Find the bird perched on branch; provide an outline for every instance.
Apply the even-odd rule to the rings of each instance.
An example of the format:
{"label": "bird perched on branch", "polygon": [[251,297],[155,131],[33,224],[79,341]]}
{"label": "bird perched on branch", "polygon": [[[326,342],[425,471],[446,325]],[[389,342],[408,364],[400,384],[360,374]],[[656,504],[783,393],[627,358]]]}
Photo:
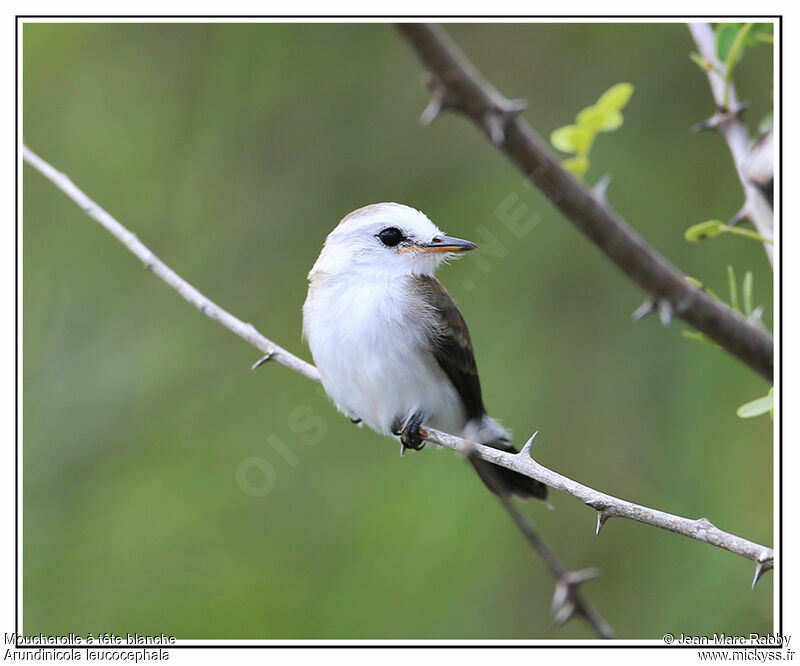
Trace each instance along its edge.
{"label": "bird perched on branch", "polygon": [[[433,274],[443,261],[457,253],[477,249],[474,243],[444,235],[421,211],[395,203],[378,203],[361,208],[345,216],[328,237],[310,273],[308,294],[303,309],[303,329],[326,392],[341,412],[357,423],[362,422],[380,434],[399,437],[402,451],[423,449],[422,424],[459,436],[468,430],[472,439],[501,450],[515,452],[508,432],[485,412],[473,350],[467,325],[455,302]],[[482,479],[493,492],[546,499],[547,486],[514,471],[471,459]]]}

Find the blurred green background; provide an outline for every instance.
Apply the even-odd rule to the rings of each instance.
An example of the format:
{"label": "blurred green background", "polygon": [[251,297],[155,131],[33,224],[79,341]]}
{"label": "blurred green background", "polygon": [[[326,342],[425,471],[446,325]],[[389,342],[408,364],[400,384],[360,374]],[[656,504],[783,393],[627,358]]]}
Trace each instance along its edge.
{"label": "blurred green background", "polygon": [[[26,24],[23,31],[23,129],[26,145],[55,164],[204,294],[294,353],[310,358],[300,336],[306,278],[326,235],[348,211],[370,202],[399,201],[420,208],[448,233],[478,241],[482,254],[443,268],[439,274],[469,320],[488,408],[523,440],[539,429],[535,452],[541,463],[601,490],[678,514],[710,517],[720,528],[772,545],[772,452],[770,419],[738,420],[736,406],[767,393],[767,383],[725,353],[682,337],[680,322],[665,330],[653,317],[634,325],[629,317],[644,296],[541,198],[486,140],[462,119],[448,115],[423,130],[416,121],[427,101],[417,62],[389,25],[376,24]],[[553,581],[466,463],[450,452],[429,450],[399,458],[397,445],[339,416],[317,386],[277,364],[249,372],[258,352],[186,304],[41,176],[26,166],[23,172],[24,480],[23,624],[25,633],[162,632],[184,638],[548,638]],[[649,241],[685,271],[726,294],[726,265],[755,272],[755,296],[771,326],[772,274],[761,245],[735,236],[689,246],[682,234],[691,223],[732,216],[742,203],[741,189],[721,136],[689,130],[713,111],[707,80],[687,55],[694,48],[684,24],[451,25],[450,33],[503,93],[530,100],[526,116],[544,137],[620,80],[636,85],[621,130],[598,138],[588,179],[614,174],[609,200]],[[553,493],[553,511],[535,502],[523,507],[570,568],[597,566],[603,574],[584,591],[622,637],[659,638],[665,633],[768,632],[772,627],[773,577],[769,575],[751,592],[752,563],[723,551],[642,525],[613,519],[596,538],[594,513],[572,498]],[[752,127],[771,106],[771,47],[748,51],[735,76]],[[520,241],[499,221],[494,211],[505,202],[526,204],[537,225]],[[556,636],[593,637],[584,623],[575,620]]]}

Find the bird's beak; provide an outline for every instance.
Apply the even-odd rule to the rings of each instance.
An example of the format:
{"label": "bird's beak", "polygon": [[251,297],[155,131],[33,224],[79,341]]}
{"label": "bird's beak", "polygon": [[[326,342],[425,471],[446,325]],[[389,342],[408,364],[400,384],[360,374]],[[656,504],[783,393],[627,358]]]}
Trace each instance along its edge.
{"label": "bird's beak", "polygon": [[477,245],[469,241],[457,238],[442,235],[436,237],[429,243],[416,244],[401,251],[416,250],[423,253],[433,253],[462,252],[476,249]]}

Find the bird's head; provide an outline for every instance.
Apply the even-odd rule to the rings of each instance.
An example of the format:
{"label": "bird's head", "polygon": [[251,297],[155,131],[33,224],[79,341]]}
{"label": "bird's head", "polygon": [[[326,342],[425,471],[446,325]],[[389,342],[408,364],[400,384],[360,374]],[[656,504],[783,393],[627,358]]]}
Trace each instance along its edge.
{"label": "bird's head", "polygon": [[328,236],[322,251],[312,270],[331,275],[357,271],[367,275],[392,278],[410,275],[432,275],[444,260],[458,253],[475,249],[476,245],[468,241],[444,235],[428,217],[416,209],[396,203],[379,203],[362,207],[345,216],[339,224]]}

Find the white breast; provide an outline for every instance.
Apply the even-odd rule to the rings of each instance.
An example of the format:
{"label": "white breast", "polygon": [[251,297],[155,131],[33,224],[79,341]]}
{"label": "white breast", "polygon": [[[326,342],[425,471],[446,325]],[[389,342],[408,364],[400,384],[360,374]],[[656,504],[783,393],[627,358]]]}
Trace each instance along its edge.
{"label": "white breast", "polygon": [[427,316],[421,305],[410,300],[407,278],[388,280],[354,280],[352,275],[344,277],[314,274],[303,311],[304,332],[327,393],[342,412],[352,419],[360,419],[373,430],[385,435],[390,434],[397,418],[404,420],[419,411],[428,425],[450,432],[460,433],[466,423],[461,398],[428,349],[425,335]]}

